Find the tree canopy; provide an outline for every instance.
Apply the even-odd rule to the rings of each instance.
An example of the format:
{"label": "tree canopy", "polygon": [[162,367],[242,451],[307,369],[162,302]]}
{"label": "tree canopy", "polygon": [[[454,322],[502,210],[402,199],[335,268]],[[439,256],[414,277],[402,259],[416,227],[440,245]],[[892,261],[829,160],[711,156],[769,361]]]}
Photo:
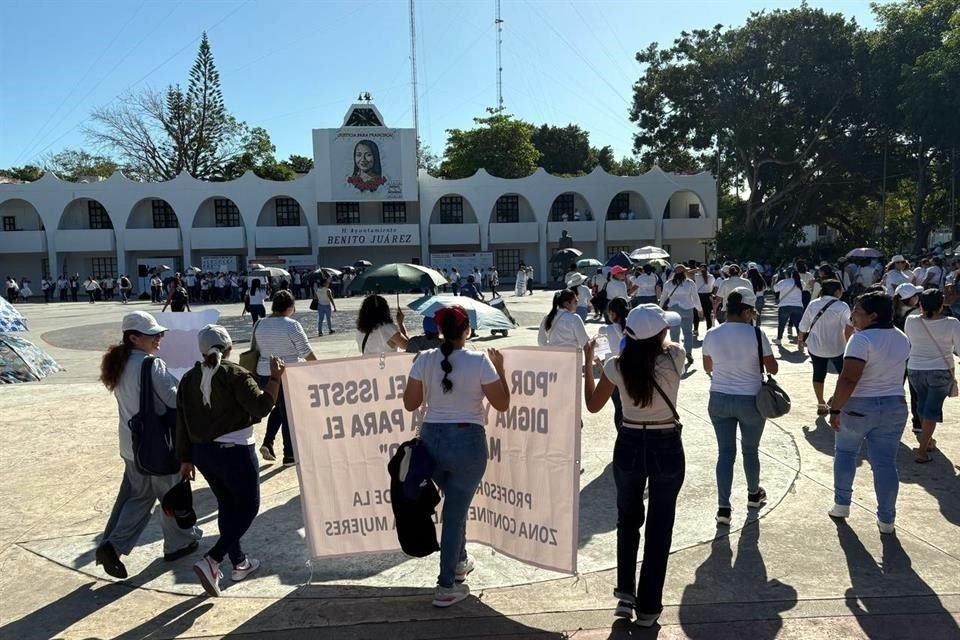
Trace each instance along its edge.
{"label": "tree canopy", "polygon": [[488,116],[473,119],[478,126],[469,130],[449,129],[444,159],[439,168],[440,176],[455,179],[469,177],[482,167],[492,175],[504,178],[516,178],[530,175],[535,171],[540,154],[532,140],[534,127],[530,123],[516,119],[499,109],[487,108]]}

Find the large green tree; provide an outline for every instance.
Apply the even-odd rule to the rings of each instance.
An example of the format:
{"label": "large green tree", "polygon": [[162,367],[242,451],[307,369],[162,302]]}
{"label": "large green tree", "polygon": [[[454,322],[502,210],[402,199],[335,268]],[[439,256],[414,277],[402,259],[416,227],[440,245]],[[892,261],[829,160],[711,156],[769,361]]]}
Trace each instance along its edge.
{"label": "large green tree", "polygon": [[577,175],[587,173],[598,163],[597,151],[590,146],[589,133],[577,125],[571,124],[561,127],[544,124],[534,130],[530,139],[540,154],[537,164],[551,174],[560,175]]}
{"label": "large green tree", "polygon": [[517,119],[499,109],[487,108],[488,116],[473,119],[477,126],[470,130],[453,129],[447,130],[448,136],[444,159],[439,170],[441,176],[453,179],[469,177],[482,167],[492,175],[504,178],[526,177],[535,171],[539,154],[532,141],[533,125]]}
{"label": "large green tree", "polygon": [[70,149],[65,149],[57,153],[46,156],[43,161],[43,170],[55,173],[60,179],[73,182],[92,177],[99,178],[108,178],[120,167],[115,161],[105,156],[92,154],[84,150]]}

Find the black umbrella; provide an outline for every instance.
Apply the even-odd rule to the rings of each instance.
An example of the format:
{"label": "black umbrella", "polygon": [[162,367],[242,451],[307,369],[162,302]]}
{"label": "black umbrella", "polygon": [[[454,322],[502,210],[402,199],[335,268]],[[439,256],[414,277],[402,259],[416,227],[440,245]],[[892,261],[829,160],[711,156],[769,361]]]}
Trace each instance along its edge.
{"label": "black umbrella", "polygon": [[582,251],[572,248],[566,248],[561,250],[560,250],[553,255],[551,259],[551,263],[554,263],[568,261],[575,261],[583,255]]}
{"label": "black umbrella", "polygon": [[606,267],[620,266],[627,268],[631,267],[633,263],[631,259],[627,253],[622,251],[609,258],[605,264]]}

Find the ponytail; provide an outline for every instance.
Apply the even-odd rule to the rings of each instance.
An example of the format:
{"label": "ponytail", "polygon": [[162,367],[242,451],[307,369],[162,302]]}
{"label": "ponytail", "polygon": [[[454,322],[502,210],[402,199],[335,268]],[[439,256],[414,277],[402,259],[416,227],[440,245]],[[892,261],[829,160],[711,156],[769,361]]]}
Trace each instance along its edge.
{"label": "ponytail", "polygon": [[452,371],[452,365],[449,358],[455,349],[453,341],[462,337],[470,328],[469,316],[464,308],[456,305],[438,310],[434,317],[440,331],[443,335],[443,341],[440,348],[443,357],[441,368],[444,374],[441,383],[443,393],[450,393],[453,388],[453,382],[449,379],[449,375]]}
{"label": "ponytail", "polygon": [[626,319],[629,312],[629,305],[627,300],[621,297],[617,297],[609,301],[607,309],[608,313],[613,312],[617,317],[617,324],[620,326],[621,334],[626,330]]}
{"label": "ponytail", "polygon": [[576,299],[576,294],[570,289],[559,290],[554,296],[552,308],[546,317],[545,328],[548,332],[551,328],[554,320],[560,307],[568,302]]}
{"label": "ponytail", "polygon": [[110,346],[104,355],[101,362],[101,372],[99,380],[109,391],[114,391],[118,384],[124,369],[133,349],[133,345],[131,339],[135,332],[133,331],[125,331],[120,344]]}
{"label": "ponytail", "polygon": [[441,345],[440,350],[444,357],[441,363],[441,368],[444,373],[441,383],[443,393],[451,393],[453,386],[453,382],[449,379],[449,375],[452,371],[452,365],[449,361],[449,357],[452,353],[454,349],[453,344],[445,337]]}
{"label": "ponytail", "polygon": [[203,404],[208,407],[211,407],[212,383],[213,377],[220,368],[223,356],[223,347],[219,345],[209,348],[205,355],[202,363],[200,387]]}
{"label": "ponytail", "polygon": [[800,276],[800,271],[794,270],[792,274],[793,279],[795,286],[802,289],[803,287],[802,282]]}

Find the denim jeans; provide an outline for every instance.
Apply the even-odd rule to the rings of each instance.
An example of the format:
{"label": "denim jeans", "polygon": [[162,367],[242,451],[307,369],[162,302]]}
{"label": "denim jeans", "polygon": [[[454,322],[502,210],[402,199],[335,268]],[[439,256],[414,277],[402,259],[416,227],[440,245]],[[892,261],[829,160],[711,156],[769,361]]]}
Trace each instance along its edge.
{"label": "denim jeans", "polygon": [[332,320],[332,306],[330,305],[318,304],[318,333],[322,333],[322,326],[324,318],[326,318],[329,331],[333,333]]}
{"label": "denim jeans", "polygon": [[[877,517],[883,523],[894,523],[896,513],[895,507],[899,486],[899,478],[896,466],[896,456],[907,419],[907,405],[903,395],[866,398],[850,398],[844,406],[840,418],[840,428],[835,437],[834,478],[836,505],[851,505],[852,487],[856,472],[856,461],[859,450],[865,439],[868,445],[868,455],[874,475],[874,486],[878,504]],[[855,416],[850,412],[862,415]]]}
{"label": "denim jeans", "polygon": [[240,545],[241,538],[246,533],[259,511],[260,501],[259,467],[254,445],[234,445],[212,442],[193,445],[193,462],[206,480],[218,503],[218,517],[219,539],[206,554],[219,564],[227,555],[235,566],[241,564],[246,557]]}
{"label": "denim jeans", "polygon": [[915,390],[916,396],[917,413],[920,419],[940,423],[944,422],[943,411],[943,404],[949,394],[953,379],[952,372],[946,369],[941,370],[908,370],[908,376],[911,387]]}
{"label": "denim jeans", "polygon": [[621,395],[618,387],[614,387],[611,397],[614,408],[614,414],[615,428],[619,431],[622,426],[623,418],[623,408]]}
{"label": "denim jeans", "polygon": [[[677,498],[685,478],[685,459],[680,433],[625,428],[620,430],[615,445],[613,459],[613,473],[617,491],[617,587],[614,594],[618,597],[634,596],[636,610],[641,613],[656,614],[662,610],[662,595],[675,518]],[[637,558],[641,536],[640,529],[645,523],[644,548],[639,580],[637,582]],[[643,496],[649,481],[649,505],[645,514]]]}
{"label": "denim jeans", "polygon": [[[281,383],[276,403],[268,418],[266,432],[264,438],[263,444],[272,447],[274,443],[278,432],[282,432],[283,450],[283,456],[284,460],[292,460],[294,457],[291,438],[285,404],[283,386]],[[261,388],[265,388],[270,379],[270,376],[259,376]]]}
{"label": "denim jeans", "polygon": [[[133,461],[124,459],[124,475],[110,516],[100,542],[110,542],[119,555],[129,555],[149,522],[155,505],[173,487],[181,481],[180,473],[164,476],[150,476],[139,473]],[[164,540],[164,554],[172,553],[182,549],[201,537],[200,531],[195,527],[180,530],[174,517],[166,515],[161,508],[158,512]]]}
{"label": "denim jeans", "polygon": [[718,490],[718,506],[723,507],[730,507],[730,499],[733,477],[733,469],[736,458],[736,439],[738,424],[740,431],[744,473],[746,477],[749,495],[758,492],[759,486],[760,465],[758,451],[766,419],[757,410],[755,396],[745,395],[733,395],[711,391],[708,406],[708,412],[716,434],[718,445],[718,459],[716,467],[716,475]]}
{"label": "denim jeans", "polygon": [[694,344],[693,331],[693,317],[694,313],[693,309],[685,309],[677,306],[673,306],[668,310],[678,313],[681,319],[681,325],[670,328],[671,341],[677,343],[680,337],[681,329],[683,334],[683,346],[687,356],[691,358]]}
{"label": "denim jeans", "polygon": [[467,559],[465,532],[466,520],[471,502],[485,471],[488,457],[487,440],[483,425],[460,423],[434,423],[426,422],[421,429],[421,438],[435,462],[434,478],[443,493],[442,526],[440,545],[440,571],[437,582],[440,587],[453,587],[457,563]]}
{"label": "denim jeans", "polygon": [[755,326],[760,328],[761,324],[761,318],[763,310],[765,305],[765,301],[764,292],[756,292],[756,304],[755,308],[757,313],[756,314],[756,321]]}
{"label": "denim jeans", "polygon": [[803,307],[781,306],[778,309],[778,323],[777,340],[783,339],[784,330],[788,325],[794,328],[798,328],[803,314]]}

